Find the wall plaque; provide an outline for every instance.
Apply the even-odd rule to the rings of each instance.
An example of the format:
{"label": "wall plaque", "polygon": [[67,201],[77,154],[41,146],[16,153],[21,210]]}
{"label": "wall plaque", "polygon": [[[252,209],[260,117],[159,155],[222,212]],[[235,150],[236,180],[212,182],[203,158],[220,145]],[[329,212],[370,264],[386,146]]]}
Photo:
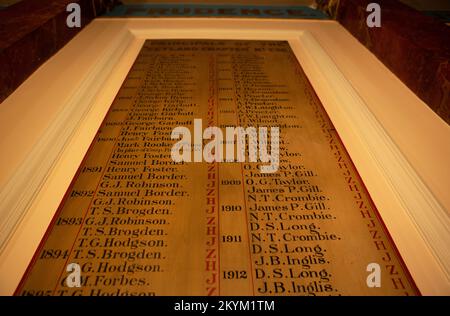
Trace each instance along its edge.
{"label": "wall plaque", "polygon": [[[147,40],[117,95],[17,291],[17,295],[418,295],[418,291],[337,133],[287,42],[278,41],[194,40]],[[248,132],[245,146],[239,147],[227,130]],[[172,150],[177,143],[182,146],[177,152],[188,158],[181,162],[173,161]],[[234,149],[234,156],[228,156],[230,147]],[[78,274],[80,285],[75,286]]]}

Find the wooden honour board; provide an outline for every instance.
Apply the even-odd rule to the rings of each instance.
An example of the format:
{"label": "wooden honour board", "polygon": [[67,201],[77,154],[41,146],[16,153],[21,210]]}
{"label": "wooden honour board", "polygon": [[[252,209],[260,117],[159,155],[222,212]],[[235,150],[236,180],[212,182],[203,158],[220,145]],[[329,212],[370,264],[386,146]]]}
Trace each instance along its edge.
{"label": "wooden honour board", "polygon": [[[147,40],[117,95],[32,261],[16,291],[16,295],[418,295],[418,291],[337,133],[287,42],[279,41],[194,40]],[[257,162],[173,162],[170,153],[175,140],[170,138],[174,127],[185,126],[194,134],[193,121],[202,118],[203,127],[218,126],[225,132],[227,126],[280,127],[280,167],[276,173],[261,173]],[[67,265],[77,263],[81,269],[81,287],[67,287]],[[366,270],[372,262],[380,266],[380,287],[368,287],[367,279],[373,270]]]}

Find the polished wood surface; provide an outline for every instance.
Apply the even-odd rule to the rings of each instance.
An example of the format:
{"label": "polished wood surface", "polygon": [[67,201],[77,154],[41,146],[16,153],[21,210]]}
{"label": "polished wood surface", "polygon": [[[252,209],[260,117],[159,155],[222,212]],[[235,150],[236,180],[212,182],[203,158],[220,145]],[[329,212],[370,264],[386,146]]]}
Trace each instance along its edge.
{"label": "polished wood surface", "polygon": [[[418,293],[340,139],[287,43],[270,41],[153,40],[147,41],[119,92],[53,222],[17,292],[22,295],[137,295],[412,295]],[[280,128],[280,165],[276,173],[260,173],[260,163],[245,162],[221,163],[194,162],[178,164],[171,161],[170,150],[175,141],[169,137],[176,126],[186,126],[192,130],[195,117],[203,120],[203,127],[218,126],[224,130],[227,126],[271,126]],[[82,287],[73,289],[66,285],[67,267],[71,262],[82,266]],[[381,266],[381,287],[369,288],[366,282],[370,272],[366,269],[372,262]]]}

